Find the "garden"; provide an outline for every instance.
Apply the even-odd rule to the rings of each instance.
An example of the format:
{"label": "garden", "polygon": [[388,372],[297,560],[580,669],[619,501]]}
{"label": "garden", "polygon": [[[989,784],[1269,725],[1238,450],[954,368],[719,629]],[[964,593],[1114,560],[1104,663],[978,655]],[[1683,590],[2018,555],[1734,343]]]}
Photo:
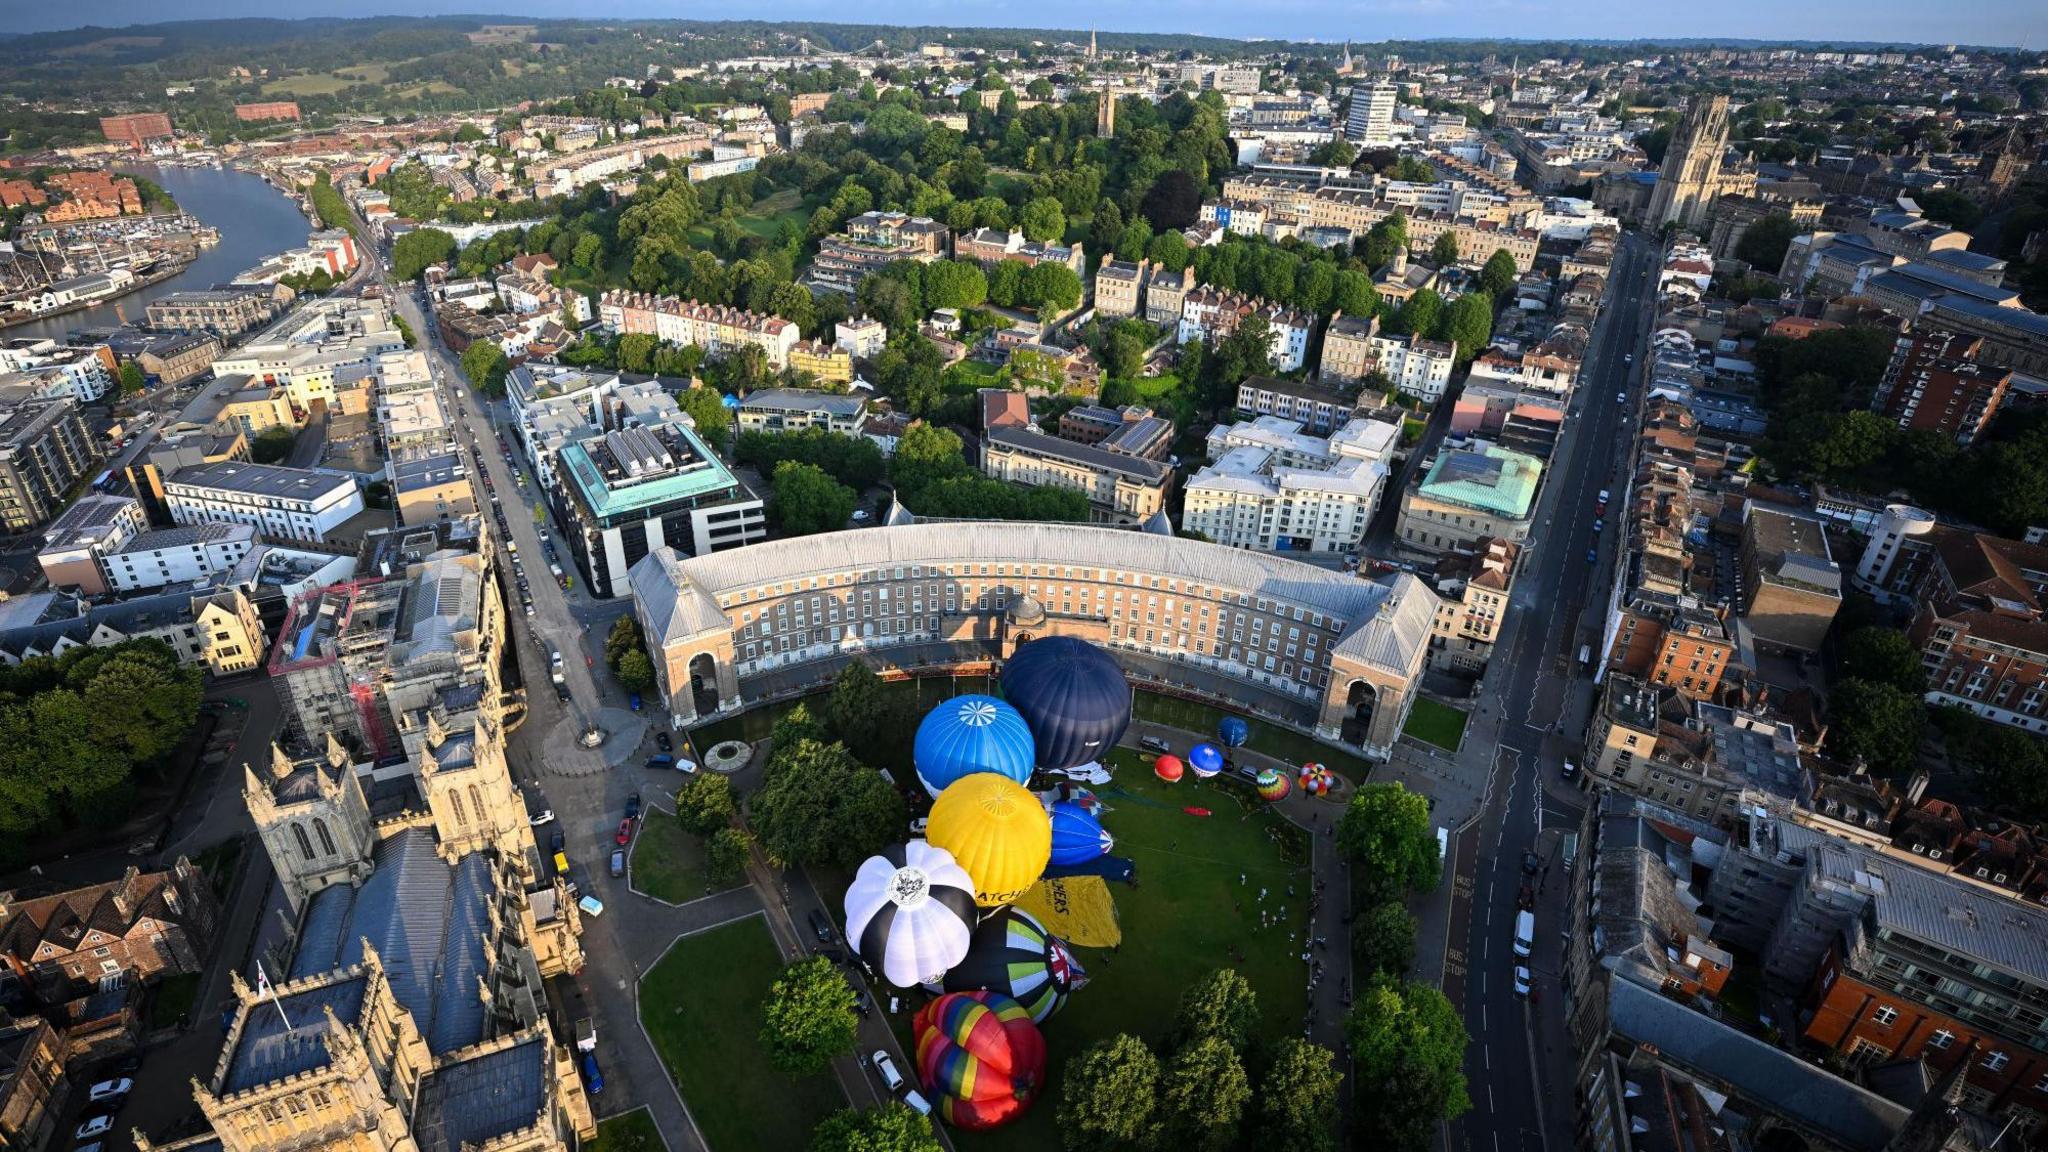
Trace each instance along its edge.
{"label": "garden", "polygon": [[707,860],[707,848],[703,838],[688,830],[673,812],[657,807],[650,807],[632,846],[631,873],[633,888],[646,895],[671,904],[683,904],[742,884],[742,877],[721,883],[715,880]]}
{"label": "garden", "polygon": [[1456,752],[1460,746],[1469,715],[1464,711],[1425,697],[1417,696],[1403,730],[1404,734],[1449,752]]}

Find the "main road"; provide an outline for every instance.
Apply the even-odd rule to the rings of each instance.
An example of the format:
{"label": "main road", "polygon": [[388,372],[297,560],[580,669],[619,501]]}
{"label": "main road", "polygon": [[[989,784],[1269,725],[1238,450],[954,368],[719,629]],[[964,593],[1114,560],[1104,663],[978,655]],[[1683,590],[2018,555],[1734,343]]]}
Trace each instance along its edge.
{"label": "main road", "polygon": [[[1442,989],[1461,1012],[1471,1038],[1465,1066],[1474,1108],[1447,1128],[1450,1152],[1567,1152],[1572,1147],[1571,1062],[1564,1046],[1558,970],[1566,921],[1566,867],[1543,828],[1575,822],[1583,809],[1577,791],[1561,777],[1564,759],[1573,759],[1594,694],[1576,657],[1581,646],[1597,644],[1610,576],[1627,543],[1620,525],[1596,531],[1600,490],[1610,491],[1617,519],[1639,391],[1631,383],[1654,313],[1658,248],[1649,241],[1627,234],[1612,268],[1608,290],[1535,514],[1538,521],[1520,561],[1511,610],[1476,699],[1461,765],[1486,779],[1482,809],[1455,836]],[[1535,912],[1534,955],[1518,960],[1513,944],[1516,915],[1525,903]],[[1516,967],[1530,968],[1531,996],[1516,992]]]}

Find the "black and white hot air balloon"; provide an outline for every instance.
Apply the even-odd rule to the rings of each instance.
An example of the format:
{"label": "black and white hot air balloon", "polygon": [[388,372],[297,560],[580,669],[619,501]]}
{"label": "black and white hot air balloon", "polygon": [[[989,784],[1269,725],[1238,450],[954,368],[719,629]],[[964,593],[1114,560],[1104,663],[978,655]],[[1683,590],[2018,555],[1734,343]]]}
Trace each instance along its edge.
{"label": "black and white hot air balloon", "polygon": [[923,840],[913,840],[865,860],[845,896],[846,937],[860,957],[900,989],[935,983],[966,956],[978,914],[974,882],[948,851]]}

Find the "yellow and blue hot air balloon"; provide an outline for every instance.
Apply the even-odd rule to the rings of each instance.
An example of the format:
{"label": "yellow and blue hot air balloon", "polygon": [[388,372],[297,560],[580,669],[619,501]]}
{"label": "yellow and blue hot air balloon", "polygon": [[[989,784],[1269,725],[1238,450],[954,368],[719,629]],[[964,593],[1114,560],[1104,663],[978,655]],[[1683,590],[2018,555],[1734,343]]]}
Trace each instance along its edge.
{"label": "yellow and blue hot air balloon", "polygon": [[1014,901],[1041,878],[1051,854],[1051,821],[1041,801],[1016,781],[999,774],[984,772],[963,776],[940,792],[929,815],[925,838],[932,844],[946,849],[974,881],[978,905],[995,908]]}

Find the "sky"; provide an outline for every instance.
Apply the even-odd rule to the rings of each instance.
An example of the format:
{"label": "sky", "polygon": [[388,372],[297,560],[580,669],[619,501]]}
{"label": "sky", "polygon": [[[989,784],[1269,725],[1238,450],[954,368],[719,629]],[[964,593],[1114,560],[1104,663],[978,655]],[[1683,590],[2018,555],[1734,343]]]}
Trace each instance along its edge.
{"label": "sky", "polygon": [[850,8],[841,0],[730,0],[714,5],[638,0],[463,0],[104,0],[88,5],[38,4],[31,0],[0,0],[0,26],[23,32],[55,30],[90,23],[107,27],[167,20],[245,16],[430,15],[476,13],[537,17],[813,19],[868,23],[1096,28],[1106,31],[1188,32],[1231,37],[1374,41],[1386,39],[1465,37],[1616,39],[1707,36],[1797,40],[1846,40],[2011,45],[2038,49],[2048,44],[2048,3],[2043,0],[1971,0],[1950,4],[1911,0],[1730,0],[1686,5],[1629,0],[1118,0],[1112,5],[1093,0],[873,0]]}

